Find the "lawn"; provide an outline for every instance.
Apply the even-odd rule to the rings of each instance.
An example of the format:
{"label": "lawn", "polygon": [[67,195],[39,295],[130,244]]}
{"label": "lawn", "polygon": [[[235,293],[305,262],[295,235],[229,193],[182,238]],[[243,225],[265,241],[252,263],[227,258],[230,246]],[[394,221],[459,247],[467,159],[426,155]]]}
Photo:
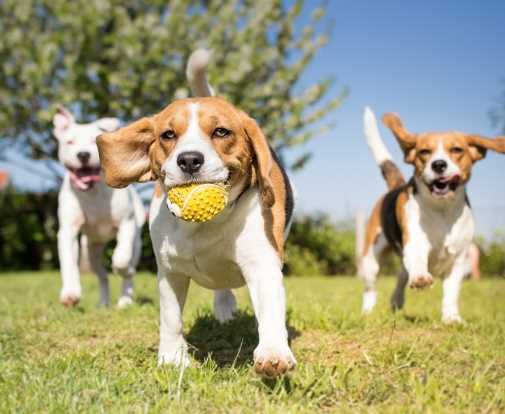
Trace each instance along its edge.
{"label": "lawn", "polygon": [[[211,293],[192,284],[185,314],[185,332],[192,349],[192,366],[182,373],[171,367],[156,368],[158,338],[158,300],[154,276],[145,274],[137,276],[137,304],[125,310],[95,308],[98,297],[96,280],[91,275],[82,277],[86,296],[77,308],[68,310],[57,303],[59,277],[57,273],[0,274],[0,412],[30,413],[39,412],[187,412],[293,413],[300,412],[469,412],[505,412],[505,280],[496,278],[477,282],[466,282],[462,291],[462,314],[467,322],[464,326],[445,326],[440,321],[440,280],[428,292],[408,292],[405,312],[389,313],[388,298],[395,281],[391,278],[381,278],[379,307],[368,318],[360,315],[360,285],[355,278],[286,278],[289,327],[293,350],[298,360],[298,367],[290,377],[274,381],[263,381],[251,369],[252,352],[257,340],[254,321],[245,289],[238,291],[241,312],[233,322],[221,327],[211,316]],[[120,280],[113,276],[112,292],[117,299]]]}

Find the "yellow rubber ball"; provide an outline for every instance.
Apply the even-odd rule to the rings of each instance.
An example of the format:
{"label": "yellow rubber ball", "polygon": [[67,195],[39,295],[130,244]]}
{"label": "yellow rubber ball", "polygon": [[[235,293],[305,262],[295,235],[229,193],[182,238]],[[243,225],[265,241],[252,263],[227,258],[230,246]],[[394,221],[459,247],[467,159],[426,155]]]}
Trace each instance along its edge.
{"label": "yellow rubber ball", "polygon": [[225,208],[228,201],[228,190],[224,184],[205,183],[203,184],[194,183],[170,188],[168,192],[168,198],[172,204],[177,205],[180,209],[180,218],[193,222],[205,222],[211,220],[216,216]]}

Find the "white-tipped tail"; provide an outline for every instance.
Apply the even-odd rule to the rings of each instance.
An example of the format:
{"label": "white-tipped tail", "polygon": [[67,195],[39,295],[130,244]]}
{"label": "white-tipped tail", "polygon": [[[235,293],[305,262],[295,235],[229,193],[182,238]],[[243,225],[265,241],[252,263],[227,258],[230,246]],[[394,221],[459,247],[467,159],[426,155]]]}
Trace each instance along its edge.
{"label": "white-tipped tail", "polygon": [[392,156],[386,147],[380,135],[378,127],[376,118],[373,112],[369,107],[365,107],[364,114],[364,132],[366,141],[377,163],[377,164],[381,165],[384,161],[388,160],[392,160]]}
{"label": "white-tipped tail", "polygon": [[213,96],[213,91],[207,80],[206,73],[206,68],[209,64],[212,52],[206,49],[196,49],[190,56],[187,63],[186,71],[186,75],[192,91],[193,95],[201,97],[209,96]]}
{"label": "white-tipped tail", "polygon": [[359,268],[361,259],[364,251],[365,237],[366,225],[366,221],[364,212],[360,209],[356,210],[355,225],[355,259],[356,267]]}

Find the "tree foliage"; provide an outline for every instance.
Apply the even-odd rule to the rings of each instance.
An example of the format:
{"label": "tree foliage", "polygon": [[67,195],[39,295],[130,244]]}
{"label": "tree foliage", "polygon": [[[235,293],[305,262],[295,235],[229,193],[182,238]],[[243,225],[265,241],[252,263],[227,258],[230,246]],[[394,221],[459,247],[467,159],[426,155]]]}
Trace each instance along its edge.
{"label": "tree foliage", "polygon": [[[207,47],[213,50],[213,59],[209,69],[209,78],[218,94],[227,98],[256,118],[275,147],[280,151],[305,142],[328,124],[320,121],[340,105],[343,93],[333,98],[325,97],[334,79],[325,79],[302,90],[296,85],[315,54],[327,41],[327,34],[322,27],[324,23],[324,8],[314,8],[306,26],[302,28],[295,24],[302,10],[306,10],[303,0],[297,0],[286,6],[284,0],[22,0],[2,0],[0,4],[0,25],[2,29],[0,80],[0,145],[14,145],[27,156],[35,158],[54,157],[56,144],[52,138],[50,121],[57,104],[63,104],[71,108],[82,122],[101,116],[116,116],[126,122],[158,111],[173,99],[189,94],[185,73],[185,64],[190,53],[197,47]],[[301,167],[309,157],[304,153],[294,164]]]}
{"label": "tree foliage", "polygon": [[323,215],[301,217],[292,224],[289,238],[286,247],[286,274],[299,275],[320,275],[355,274],[355,230],[347,223],[333,224],[328,216]]}

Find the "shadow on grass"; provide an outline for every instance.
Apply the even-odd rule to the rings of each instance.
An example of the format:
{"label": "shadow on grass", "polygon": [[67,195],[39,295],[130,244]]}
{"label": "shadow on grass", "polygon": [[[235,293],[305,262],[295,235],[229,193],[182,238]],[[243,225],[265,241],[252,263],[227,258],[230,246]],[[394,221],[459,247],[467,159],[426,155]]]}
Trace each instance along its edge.
{"label": "shadow on grass", "polygon": [[431,319],[430,318],[426,316],[412,315],[403,314],[403,317],[405,320],[414,324],[422,324],[430,322]]}
{"label": "shadow on grass", "polygon": [[[210,358],[218,367],[250,365],[252,362],[253,352],[258,343],[258,336],[256,319],[253,315],[243,311],[239,311],[233,320],[222,325],[212,314],[199,315],[186,337],[190,345],[190,352],[195,359],[202,362]],[[288,316],[288,324],[289,341],[301,335],[300,332],[290,326]]]}
{"label": "shadow on grass", "polygon": [[154,300],[150,297],[145,295],[138,295],[135,299],[135,303],[139,305],[140,306],[148,305],[152,305],[154,304]]}

